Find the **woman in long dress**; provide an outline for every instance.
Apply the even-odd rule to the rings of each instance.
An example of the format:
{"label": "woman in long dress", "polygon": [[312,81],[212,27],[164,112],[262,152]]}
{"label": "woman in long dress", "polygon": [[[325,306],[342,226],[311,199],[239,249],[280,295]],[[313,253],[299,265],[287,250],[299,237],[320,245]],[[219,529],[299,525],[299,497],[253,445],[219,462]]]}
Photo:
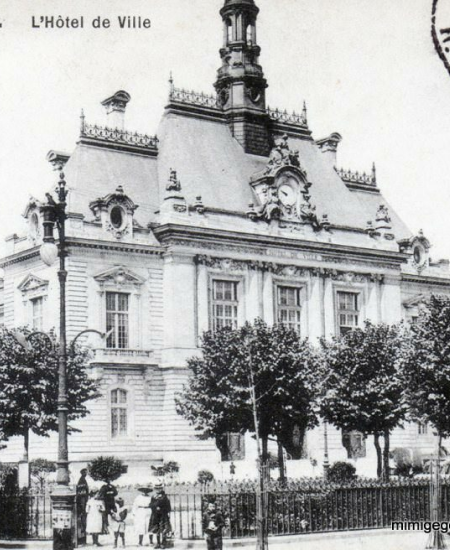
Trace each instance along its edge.
{"label": "woman in long dress", "polygon": [[[144,536],[149,533],[149,525],[151,513],[151,507],[150,509],[152,487],[142,487],[137,490],[141,493],[135,498],[133,505],[134,529],[139,538],[139,545],[142,546]],[[153,537],[150,533],[148,542],[153,543]]]}
{"label": "woman in long dress", "polygon": [[87,516],[86,521],[86,533],[92,535],[93,545],[100,546],[98,539],[99,535],[102,534],[103,524],[103,520],[105,509],[103,500],[97,492],[92,491],[86,506],[86,512]]}

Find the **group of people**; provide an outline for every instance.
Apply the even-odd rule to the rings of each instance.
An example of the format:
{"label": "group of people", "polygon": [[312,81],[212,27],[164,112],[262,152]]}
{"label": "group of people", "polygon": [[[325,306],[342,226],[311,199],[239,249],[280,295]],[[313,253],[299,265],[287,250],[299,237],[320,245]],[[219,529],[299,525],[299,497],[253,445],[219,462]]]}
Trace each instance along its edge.
{"label": "group of people", "polygon": [[[110,482],[106,482],[98,491],[90,491],[86,480],[87,470],[83,468],[77,487],[77,504],[83,512],[86,533],[92,536],[93,545],[100,546],[99,536],[110,532],[114,533],[114,548],[118,547],[119,538],[125,548],[125,534],[128,511],[116,488]],[[149,536],[149,544],[153,546],[153,537],[156,536],[156,542],[155,549],[166,548],[167,540],[172,534],[170,519],[171,505],[162,484],[157,484],[154,488],[150,485],[138,488],[139,494],[135,499],[132,508],[132,513],[134,520],[134,530],[138,537],[138,545],[143,546],[145,537]],[[215,504],[211,502],[207,506],[202,518],[203,530],[208,550],[222,550],[222,532],[225,524],[222,513],[216,509]]]}
{"label": "group of people", "polygon": [[[86,534],[91,535],[94,546],[100,546],[99,535],[114,533],[114,548],[118,547],[119,538],[125,548],[126,521],[128,514],[128,510],[124,504],[124,500],[118,495],[118,491],[110,482],[106,482],[98,491],[89,491],[86,479],[87,470],[82,470],[80,480],[77,487],[78,499],[78,504],[82,509]],[[153,546],[153,537],[156,536],[156,544],[154,548],[165,548],[172,531],[170,520],[171,505],[162,485],[158,483],[154,488],[150,486],[138,488],[140,493],[136,498],[133,504],[132,511],[134,518],[134,529],[139,538],[139,545],[143,546],[145,534],[149,536],[149,543]]]}

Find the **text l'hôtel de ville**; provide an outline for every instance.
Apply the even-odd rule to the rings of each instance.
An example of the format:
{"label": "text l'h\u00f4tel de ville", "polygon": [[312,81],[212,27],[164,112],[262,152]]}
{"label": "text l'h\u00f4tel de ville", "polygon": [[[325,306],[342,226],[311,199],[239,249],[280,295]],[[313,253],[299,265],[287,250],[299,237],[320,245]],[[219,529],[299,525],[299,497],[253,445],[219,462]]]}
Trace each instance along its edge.
{"label": "text l'h\u00f4tel de ville", "polygon": [[114,27],[122,29],[147,29],[151,28],[151,20],[147,17],[126,15],[113,18],[108,18],[100,16],[88,19],[83,16],[76,17],[64,16],[32,16],[31,21],[32,28],[39,29],[82,29],[87,28],[102,29],[106,29]]}

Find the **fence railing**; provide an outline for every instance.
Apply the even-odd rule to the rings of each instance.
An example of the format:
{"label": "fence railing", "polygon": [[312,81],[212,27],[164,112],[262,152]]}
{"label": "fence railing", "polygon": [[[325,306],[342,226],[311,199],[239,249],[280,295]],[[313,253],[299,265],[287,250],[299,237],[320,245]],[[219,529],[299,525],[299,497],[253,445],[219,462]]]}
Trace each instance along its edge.
{"label": "fence railing", "polygon": [[22,492],[18,494],[5,494],[0,492],[0,538],[9,539],[48,539],[52,537],[51,503],[49,493],[32,493]]}
{"label": "fence railing", "polygon": [[[267,514],[269,535],[275,536],[366,529],[390,528],[393,521],[428,521],[430,517],[429,488],[428,483],[400,486],[332,488],[324,492],[314,492],[270,490],[267,496]],[[187,539],[202,538],[202,517],[208,503],[213,501],[224,515],[226,523],[223,537],[230,538],[256,537],[256,495],[254,491],[233,493],[200,491],[168,492],[172,507],[172,525],[176,538]],[[442,517],[447,518],[450,511],[450,486],[442,485]]]}

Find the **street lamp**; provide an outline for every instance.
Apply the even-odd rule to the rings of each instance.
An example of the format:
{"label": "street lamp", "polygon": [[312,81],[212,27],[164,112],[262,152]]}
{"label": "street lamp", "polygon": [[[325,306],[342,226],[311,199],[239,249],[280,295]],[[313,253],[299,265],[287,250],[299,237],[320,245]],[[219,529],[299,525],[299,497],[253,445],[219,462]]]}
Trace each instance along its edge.
{"label": "street lamp", "polygon": [[[47,203],[41,207],[44,233],[40,254],[41,258],[46,265],[51,266],[59,256],[59,266],[58,275],[60,291],[60,324],[58,352],[58,399],[57,403],[58,429],[58,458],[57,463],[56,486],[51,496],[52,502],[53,550],[73,550],[73,530],[75,526],[73,515],[75,494],[69,486],[70,481],[68,455],[68,428],[67,360],[66,325],[66,286],[67,272],[65,268],[65,260],[67,253],[65,231],[67,190],[63,172],[60,170],[57,191],[57,203],[50,193],[46,193]],[[70,348],[73,354],[75,339],[88,332],[95,332],[104,337],[105,335],[93,329],[88,329],[78,334],[72,342]],[[56,244],[53,232],[55,225],[58,233],[58,241]]]}

